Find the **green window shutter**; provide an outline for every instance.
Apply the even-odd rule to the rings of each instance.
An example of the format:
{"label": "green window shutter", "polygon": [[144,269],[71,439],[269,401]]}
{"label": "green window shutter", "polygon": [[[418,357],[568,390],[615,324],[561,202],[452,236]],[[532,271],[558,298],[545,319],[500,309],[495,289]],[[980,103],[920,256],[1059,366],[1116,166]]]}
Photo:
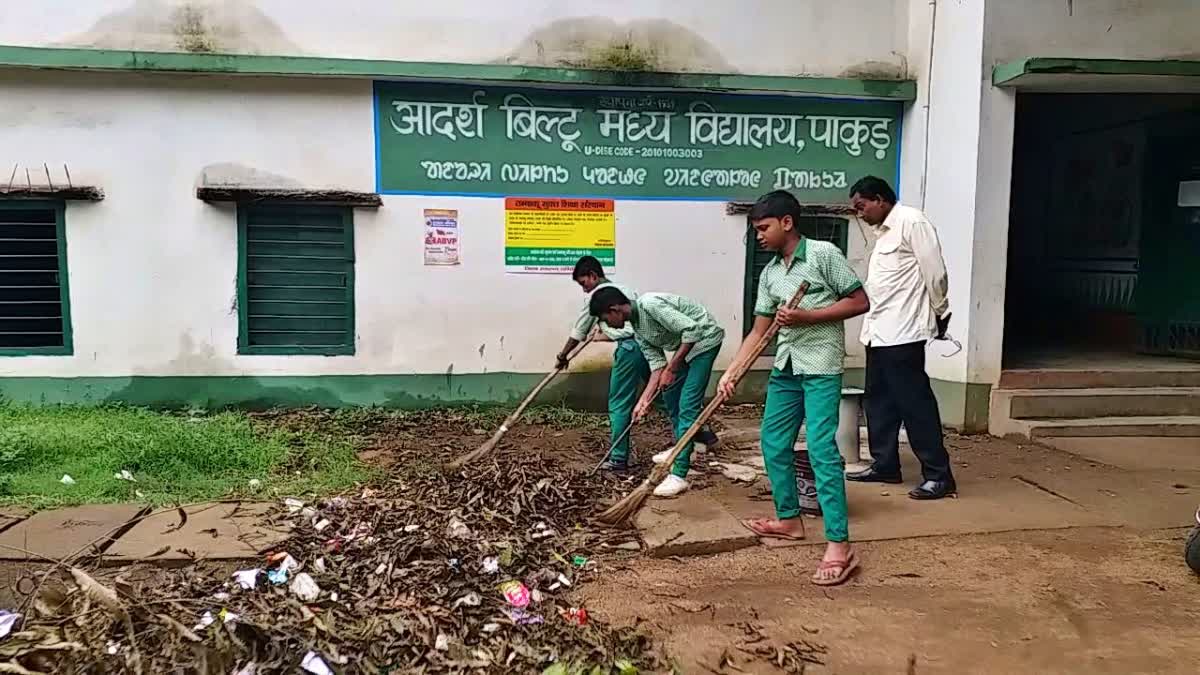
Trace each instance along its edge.
{"label": "green window shutter", "polygon": [[[744,317],[743,335],[748,334],[754,322],[754,309],[759,279],[764,268],[774,257],[774,253],[763,248],[759,245],[752,228],[747,228],[746,269],[743,313]],[[848,221],[845,217],[827,216],[801,216],[796,222],[796,226],[806,238],[834,243],[846,254],[848,243]],[[763,354],[774,354],[776,344],[772,343]]]}
{"label": "green window shutter", "polygon": [[64,205],[60,202],[17,200],[0,202],[0,356],[45,355],[70,355],[72,351],[64,219]]}
{"label": "green window shutter", "polygon": [[317,354],[322,355],[348,355],[354,353],[354,267],[353,212],[347,208],[276,204],[240,205],[238,209],[239,239],[239,353],[265,355]]}

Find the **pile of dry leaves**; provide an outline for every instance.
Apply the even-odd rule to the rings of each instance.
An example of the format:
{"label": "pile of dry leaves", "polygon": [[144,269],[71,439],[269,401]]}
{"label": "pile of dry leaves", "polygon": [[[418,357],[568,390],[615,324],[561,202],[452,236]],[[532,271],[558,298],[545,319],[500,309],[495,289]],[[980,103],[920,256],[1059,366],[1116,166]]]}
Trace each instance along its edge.
{"label": "pile of dry leaves", "polygon": [[65,564],[38,580],[38,590],[23,609],[24,618],[0,645],[0,673],[215,673],[245,675],[276,673],[434,673],[451,672],[632,674],[664,666],[649,638],[635,628],[614,629],[598,622],[568,600],[571,589],[598,572],[597,557],[631,536],[586,525],[598,502],[621,492],[611,479],[568,468],[549,457],[516,449],[503,450],[451,475],[437,468],[446,457],[415,450],[395,463],[399,470],[390,478],[356,493],[310,504],[289,499],[277,516],[295,527],[291,540],[235,576],[190,568],[174,572],[173,582],[134,592],[118,583],[102,584],[82,569]]}

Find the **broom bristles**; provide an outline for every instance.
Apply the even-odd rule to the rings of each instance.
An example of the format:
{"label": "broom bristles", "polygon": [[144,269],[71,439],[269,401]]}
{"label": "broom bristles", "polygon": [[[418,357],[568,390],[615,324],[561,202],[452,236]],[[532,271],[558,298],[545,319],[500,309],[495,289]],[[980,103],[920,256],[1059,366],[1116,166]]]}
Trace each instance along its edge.
{"label": "broom bristles", "polygon": [[616,527],[623,524],[641,509],[644,503],[651,494],[653,482],[650,478],[641,483],[638,487],[612,506],[596,516],[596,520],[602,524]]}

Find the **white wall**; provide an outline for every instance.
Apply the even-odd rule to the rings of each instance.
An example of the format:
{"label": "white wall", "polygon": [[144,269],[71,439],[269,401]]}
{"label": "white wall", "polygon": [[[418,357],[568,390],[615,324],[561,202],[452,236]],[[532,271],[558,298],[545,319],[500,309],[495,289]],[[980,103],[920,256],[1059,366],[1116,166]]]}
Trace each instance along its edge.
{"label": "white wall", "polygon": [[996,63],[1030,56],[1129,59],[1197,59],[1200,54],[1200,4],[1194,0],[992,0],[987,3],[988,24],[987,69]]}
{"label": "white wall", "polygon": [[[236,267],[237,238],[234,209],[201,203],[193,193],[202,170],[217,165],[266,172],[305,187],[339,187],[370,192],[375,184],[371,83],[363,81],[189,77],[0,71],[0,144],[6,159],[31,167],[69,165],[74,183],[101,185],[107,198],[96,204],[70,203],[66,213],[74,356],[0,358],[0,375],[63,376],[423,373],[543,372],[585,298],[567,276],[505,275],[503,264],[503,203],[502,199],[387,196],[382,209],[355,212],[357,354],[346,356],[237,356]],[[617,201],[617,278],[641,289],[677,292],[697,298],[713,311],[730,334],[717,367],[724,367],[737,347],[742,323],[745,219],[725,215],[723,202]],[[449,268],[425,267],[422,260],[423,208],[451,208],[460,210],[463,265]],[[864,272],[865,242],[852,225],[850,258],[857,270]],[[854,366],[862,364],[855,321],[847,330]]]}
{"label": "white wall", "polygon": [[790,75],[794,74],[901,77],[906,69],[907,0],[753,0],[710,2],[687,0],[514,0],[507,2],[444,0],[434,3],[400,2],[366,2],[332,3],[321,0],[40,0],[28,3],[8,2],[0,13],[0,44],[179,51],[184,43],[210,47],[216,52],[278,54],[471,63],[518,63],[526,65],[578,65],[609,45],[630,44],[651,55],[660,70]]}

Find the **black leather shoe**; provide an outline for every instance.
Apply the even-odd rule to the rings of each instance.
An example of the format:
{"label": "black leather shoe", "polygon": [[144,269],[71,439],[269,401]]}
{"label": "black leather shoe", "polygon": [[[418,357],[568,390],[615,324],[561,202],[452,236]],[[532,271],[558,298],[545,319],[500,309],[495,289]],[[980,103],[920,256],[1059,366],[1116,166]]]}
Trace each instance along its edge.
{"label": "black leather shoe", "polygon": [[619,473],[627,472],[629,468],[627,461],[607,459],[599,467],[601,471],[605,471]]}
{"label": "black leather shoe", "polygon": [[900,474],[883,474],[876,471],[873,466],[861,471],[853,472],[845,474],[845,479],[849,481],[871,483],[899,484],[903,482]]}
{"label": "black leather shoe", "polygon": [[935,500],[947,497],[957,497],[957,490],[955,482],[952,479],[947,481],[925,481],[913,490],[909,492],[909,498],[916,500]]}
{"label": "black leather shoe", "polygon": [[720,442],[718,436],[710,429],[704,426],[696,435],[694,439],[696,442],[704,444],[710,450],[716,449]]}

